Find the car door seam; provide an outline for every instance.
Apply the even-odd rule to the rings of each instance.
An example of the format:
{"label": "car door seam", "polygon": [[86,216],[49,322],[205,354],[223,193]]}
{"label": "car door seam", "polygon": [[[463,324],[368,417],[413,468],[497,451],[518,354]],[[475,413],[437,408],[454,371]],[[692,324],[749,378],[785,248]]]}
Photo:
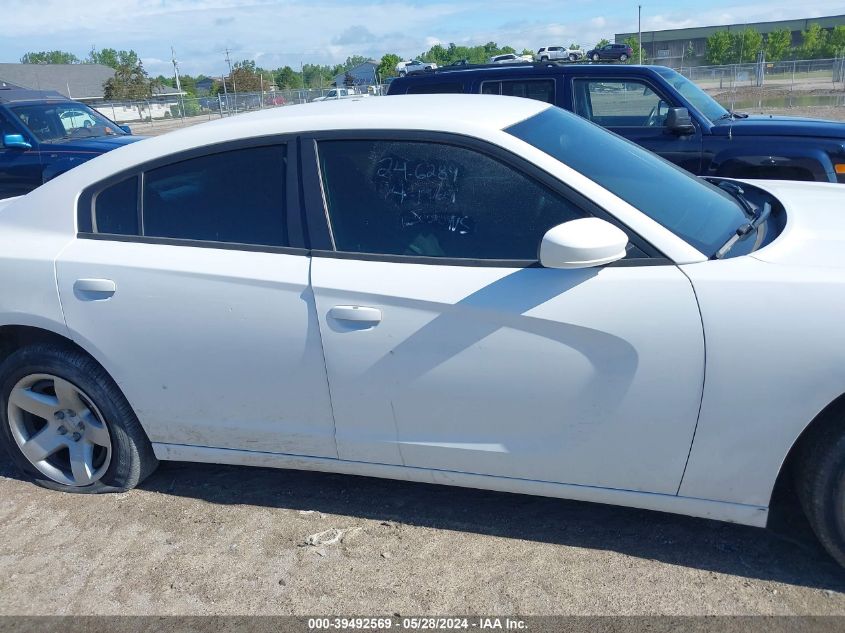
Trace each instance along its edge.
{"label": "car door seam", "polygon": [[69,325],[67,319],[64,308],[62,294],[60,290],[58,267],[58,263],[65,251],[69,248],[76,238],[72,237],[57,253],[53,259],[54,284],[59,306],[59,309],[65,329],[71,339],[73,340],[73,336]]}
{"label": "car door seam", "polygon": [[688,452],[682,473],[675,496],[680,496],[680,491],[683,485],[685,475],[691,456],[699,423],[700,423],[706,383],[707,363],[707,355],[706,332],[703,320],[703,315],[699,299],[696,291],[695,286],[687,273],[679,266],[678,269],[688,280],[695,300],[701,326],[702,342],[703,347],[702,370],[702,377],[699,406],[695,424],[689,446]]}
{"label": "car door seam", "polygon": [[316,300],[316,296],[313,286],[313,258],[308,256],[308,289],[316,323],[317,333],[320,343],[320,349],[323,361],[324,373],[325,381],[329,398],[329,408],[331,412],[333,430],[335,454],[337,459],[340,459],[338,448],[337,431],[337,425],[334,407],[334,398],[332,394],[331,382],[329,378],[329,372],[319,315]]}

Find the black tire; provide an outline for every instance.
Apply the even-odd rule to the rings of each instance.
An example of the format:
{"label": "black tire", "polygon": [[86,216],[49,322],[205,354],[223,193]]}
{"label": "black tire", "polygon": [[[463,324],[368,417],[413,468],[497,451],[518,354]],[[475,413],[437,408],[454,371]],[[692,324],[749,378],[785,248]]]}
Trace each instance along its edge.
{"label": "black tire", "polygon": [[542,56],[540,59],[541,62],[547,62],[549,61],[549,57],[547,56]]}
{"label": "black tire", "polygon": [[812,528],[825,549],[839,564],[845,567],[845,431],[832,424],[824,424],[803,441],[795,474],[796,487],[801,504]]}
{"label": "black tire", "polygon": [[[158,464],[151,445],[134,412],[116,384],[103,368],[87,355],[71,348],[45,343],[22,348],[9,356],[0,364],[0,441],[19,470],[29,479],[40,486],[59,491],[88,494],[111,492],[124,492],[135,487],[155,470]],[[62,379],[79,388],[101,413],[110,437],[111,445],[110,461],[104,474],[95,482],[84,486],[67,485],[53,480],[37,469],[25,456],[12,435],[9,418],[9,399],[12,390],[19,381],[34,374],[48,374]]]}
{"label": "black tire", "polygon": [[570,54],[569,57],[570,62],[576,62],[578,58],[576,54]]}

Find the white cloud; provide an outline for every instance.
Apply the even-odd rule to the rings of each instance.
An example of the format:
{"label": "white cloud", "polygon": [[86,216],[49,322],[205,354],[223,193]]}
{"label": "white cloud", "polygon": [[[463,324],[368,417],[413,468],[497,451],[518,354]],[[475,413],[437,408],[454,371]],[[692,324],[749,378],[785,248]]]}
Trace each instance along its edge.
{"label": "white cloud", "polygon": [[[65,0],[1,0],[3,17],[15,26],[0,41],[0,61],[15,61],[27,51],[65,49],[84,58],[91,46],[137,50],[150,74],[171,74],[170,47],[174,45],[183,73],[222,74],[226,68],[224,49],[230,49],[232,61],[250,57],[266,69],[288,64],[297,68],[300,63],[337,63],[354,54],[378,57],[389,51],[404,57],[417,55],[436,43],[481,44],[490,41],[533,50],[542,45],[578,43],[589,48],[601,38],[613,39],[614,34],[637,30],[637,5],[621,0],[587,0],[563,5],[559,0],[428,0],[359,0],[355,3],[339,0],[123,0],[118,7],[105,12],[97,2],[69,2]],[[643,9],[643,30],[647,30],[836,14],[842,12],[842,0],[812,0],[798,6],[791,0],[754,1],[740,6],[730,0],[711,0],[706,5],[689,0],[651,0]]]}

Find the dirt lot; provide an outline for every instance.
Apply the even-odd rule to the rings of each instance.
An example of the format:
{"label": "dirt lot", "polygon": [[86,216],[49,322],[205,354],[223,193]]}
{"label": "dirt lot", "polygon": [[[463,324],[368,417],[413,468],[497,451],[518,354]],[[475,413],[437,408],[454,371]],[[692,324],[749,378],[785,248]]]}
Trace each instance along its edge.
{"label": "dirt lot", "polygon": [[[316,473],[168,463],[137,490],[122,495],[80,496],[47,491],[20,480],[2,457],[0,471],[0,614],[459,614],[845,614],[845,574],[823,554],[800,518],[784,522],[774,532],[651,512],[532,497]],[[308,537],[334,528],[346,531],[336,543],[318,544],[338,536],[332,531],[316,538],[318,545],[307,544]]]}

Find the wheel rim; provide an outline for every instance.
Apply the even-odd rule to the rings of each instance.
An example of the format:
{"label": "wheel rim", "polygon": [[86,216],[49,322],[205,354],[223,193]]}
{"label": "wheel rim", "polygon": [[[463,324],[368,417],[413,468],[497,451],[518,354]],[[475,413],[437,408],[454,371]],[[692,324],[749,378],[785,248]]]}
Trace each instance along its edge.
{"label": "wheel rim", "polygon": [[112,445],[107,424],[91,399],[80,389],[65,379],[49,374],[32,374],[21,379],[10,392],[8,404],[8,419],[12,436],[24,457],[41,473],[55,482],[74,487],[88,486],[102,478],[110,464]]}
{"label": "wheel rim", "polygon": [[624,54],[620,56],[620,60],[622,61],[626,61],[628,58],[628,56]]}
{"label": "wheel rim", "polygon": [[599,59],[599,55],[598,54],[594,54],[593,56],[593,60],[596,61],[600,60]]}

